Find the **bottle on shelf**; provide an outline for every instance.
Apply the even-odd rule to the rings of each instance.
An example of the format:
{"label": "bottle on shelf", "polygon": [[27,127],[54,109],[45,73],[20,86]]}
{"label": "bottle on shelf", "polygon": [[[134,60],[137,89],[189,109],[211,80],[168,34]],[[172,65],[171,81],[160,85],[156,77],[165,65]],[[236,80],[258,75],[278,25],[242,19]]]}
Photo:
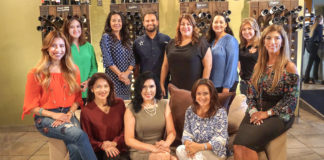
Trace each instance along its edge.
{"label": "bottle on shelf", "polygon": [[263,16],[267,16],[269,14],[269,10],[267,9],[265,9],[261,11],[261,15]]}

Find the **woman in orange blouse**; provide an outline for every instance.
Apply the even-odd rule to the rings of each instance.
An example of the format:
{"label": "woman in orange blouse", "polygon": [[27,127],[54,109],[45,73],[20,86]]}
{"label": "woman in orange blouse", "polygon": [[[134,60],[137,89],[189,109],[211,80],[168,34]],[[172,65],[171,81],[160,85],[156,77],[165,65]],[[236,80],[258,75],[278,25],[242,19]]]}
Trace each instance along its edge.
{"label": "woman in orange blouse", "polygon": [[51,31],[45,38],[43,42],[42,53],[42,57],[39,63],[28,73],[22,117],[23,120],[25,114],[33,113],[36,127],[42,134],[48,137],[60,139],[64,141],[67,146],[71,160],[78,160],[82,159],[87,160],[96,160],[96,157],[89,142],[87,134],[80,129],[80,125],[74,115],[74,111],[82,104],[80,85],[80,75],[79,70],[76,65],[72,62],[69,43],[62,33],[58,31]]}

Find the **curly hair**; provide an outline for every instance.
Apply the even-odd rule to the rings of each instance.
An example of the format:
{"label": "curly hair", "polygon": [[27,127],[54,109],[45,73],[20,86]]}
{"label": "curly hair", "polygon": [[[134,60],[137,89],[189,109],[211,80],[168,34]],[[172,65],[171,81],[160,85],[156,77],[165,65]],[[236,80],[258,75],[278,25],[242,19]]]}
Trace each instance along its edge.
{"label": "curly hair", "polygon": [[207,86],[208,89],[210,94],[210,107],[208,111],[206,112],[205,117],[210,117],[216,114],[219,108],[220,109],[222,107],[219,101],[218,97],[218,93],[213,84],[211,80],[202,78],[203,79],[198,79],[194,84],[191,91],[191,96],[193,100],[193,104],[192,108],[195,113],[197,114],[197,109],[201,106],[197,103],[196,98],[196,93],[199,86],[203,85]]}
{"label": "curly hair", "polygon": [[192,43],[191,41],[192,45],[193,45],[199,42],[199,33],[200,31],[196,24],[196,22],[192,15],[190,14],[183,14],[183,15],[179,17],[178,22],[176,29],[175,44],[177,46],[179,46],[181,44],[182,40],[182,36],[180,31],[180,27],[182,19],[184,19],[188,20],[191,25],[193,28],[192,39]]}
{"label": "curly hair", "polygon": [[93,89],[94,85],[98,79],[102,79],[106,80],[108,84],[110,89],[109,93],[107,97],[107,102],[106,102],[108,106],[112,106],[115,102],[115,92],[114,85],[110,77],[109,77],[104,73],[95,73],[90,79],[88,83],[87,96],[87,101],[88,103],[93,101],[95,99],[95,95],[94,94],[91,90]]}
{"label": "curly hair", "polygon": [[[212,26],[213,22],[212,21],[211,27],[210,25],[209,30],[207,34],[207,39],[209,43],[213,43],[211,42],[216,39],[216,35],[214,31]],[[225,31],[226,33],[231,35],[234,36],[233,32],[229,25],[226,17],[225,16],[225,15],[219,13],[214,16],[213,20],[214,22],[214,19],[218,16],[219,16],[223,17],[225,22],[227,24],[227,28],[226,26]]]}
{"label": "curly hair", "polygon": [[156,76],[152,72],[148,71],[141,74],[137,77],[135,82],[134,85],[134,96],[131,101],[132,105],[133,103],[133,108],[136,113],[140,111],[142,107],[141,106],[143,102],[143,98],[141,94],[144,84],[147,80],[152,79],[154,80],[156,86],[156,90],[155,99],[160,100],[162,97],[162,93],[161,89],[160,84]]}
{"label": "curly hair", "polygon": [[72,44],[73,40],[73,39],[69,32],[69,29],[72,22],[73,21],[75,20],[79,22],[81,29],[81,34],[79,38],[79,42],[80,46],[85,44],[88,41],[85,38],[83,30],[83,26],[82,24],[79,16],[75,15],[74,17],[73,15],[70,19],[66,19],[64,22],[63,27],[63,32],[65,36],[66,36],[68,40],[70,45]]}
{"label": "curly hair", "polygon": [[115,34],[112,33],[111,23],[111,17],[114,15],[119,15],[121,17],[122,23],[122,27],[119,33],[121,38],[122,45],[126,47],[128,49],[130,49],[131,44],[130,41],[128,29],[126,26],[126,24],[125,17],[121,14],[123,13],[113,11],[109,13],[106,20],[103,34],[105,34],[105,33],[109,35],[113,38],[114,41],[118,41],[118,40]]}

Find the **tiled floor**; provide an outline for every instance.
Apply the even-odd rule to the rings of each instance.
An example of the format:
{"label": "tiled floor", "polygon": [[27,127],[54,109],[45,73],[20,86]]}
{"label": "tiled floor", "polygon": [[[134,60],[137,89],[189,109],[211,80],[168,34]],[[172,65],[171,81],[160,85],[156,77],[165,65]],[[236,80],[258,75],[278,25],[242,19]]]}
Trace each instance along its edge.
{"label": "tiled floor", "polygon": [[[288,160],[324,160],[324,120],[314,115],[303,109],[300,109],[300,118],[296,120],[294,126],[288,132],[287,150],[288,154]],[[0,137],[0,160],[48,160],[48,149],[47,138],[43,136],[39,133],[32,129],[28,132],[12,131],[5,131],[1,128]]]}

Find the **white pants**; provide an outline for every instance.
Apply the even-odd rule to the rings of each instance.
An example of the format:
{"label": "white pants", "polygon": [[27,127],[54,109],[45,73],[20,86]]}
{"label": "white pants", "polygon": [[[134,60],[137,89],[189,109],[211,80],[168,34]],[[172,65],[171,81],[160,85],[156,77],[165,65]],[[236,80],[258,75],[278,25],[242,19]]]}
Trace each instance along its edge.
{"label": "white pants", "polygon": [[185,145],[182,145],[178,146],[176,150],[176,154],[179,160],[225,160],[225,157],[223,158],[216,156],[213,152],[209,150],[201,151],[197,152],[193,157],[193,158],[188,157],[187,154],[186,150],[185,149]]}

